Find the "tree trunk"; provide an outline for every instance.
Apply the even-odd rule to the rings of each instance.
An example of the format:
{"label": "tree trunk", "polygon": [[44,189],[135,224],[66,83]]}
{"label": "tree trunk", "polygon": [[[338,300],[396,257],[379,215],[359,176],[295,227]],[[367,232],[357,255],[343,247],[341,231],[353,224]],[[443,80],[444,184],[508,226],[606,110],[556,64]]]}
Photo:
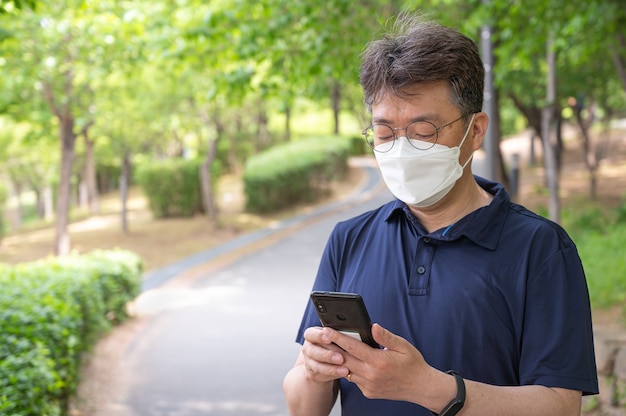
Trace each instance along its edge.
{"label": "tree trunk", "polygon": [[236,173],[241,171],[239,166],[238,155],[238,148],[239,142],[243,135],[243,130],[244,128],[242,118],[241,116],[237,116],[235,120],[235,133],[227,136],[230,137],[230,144],[228,147],[228,165],[231,171]]}
{"label": "tree trunk", "polygon": [[287,142],[291,141],[291,126],[290,128],[291,122],[291,109],[290,104],[287,103],[285,109],[285,132],[286,140]]}
{"label": "tree trunk", "polygon": [[205,158],[199,169],[199,173],[202,193],[202,202],[205,213],[211,221],[216,221],[218,216],[217,205],[215,201],[212,180],[211,167],[217,155],[217,147],[218,141],[224,134],[225,128],[220,117],[219,108],[216,107],[211,120],[206,113],[201,111],[200,116],[206,124],[213,122],[216,130],[216,135],[213,139],[209,138],[209,141]]}
{"label": "tree trunk", "polygon": [[503,155],[501,151],[500,144],[502,135],[501,128],[501,122],[499,108],[500,99],[498,90],[494,88],[494,94],[493,98],[494,102],[495,110],[493,114],[493,122],[492,126],[495,143],[494,150],[495,150],[494,169],[496,175],[495,180],[503,184],[506,188],[510,189],[511,185],[505,166]]}
{"label": "tree trunk", "polygon": [[[15,217],[13,225],[14,228],[19,228],[22,226],[24,214],[24,205],[22,200],[22,196],[23,188],[22,184],[16,181],[13,181],[14,189],[14,195],[17,202],[17,206],[15,212]],[[35,199],[38,200],[38,198]],[[1,235],[1,230],[0,233]]]}
{"label": "tree trunk", "polygon": [[121,228],[124,235],[128,234],[129,229],[128,224],[128,210],[127,205],[128,199],[128,195],[130,180],[129,181],[131,168],[130,163],[130,156],[128,151],[125,151],[123,156],[121,168],[121,172],[119,182],[120,189],[121,209]]}
{"label": "tree trunk", "polygon": [[66,115],[60,119],[60,133],[62,153],[61,158],[61,168],[59,184],[58,186],[56,218],[56,232],[54,252],[59,256],[64,256],[70,254],[71,244],[68,230],[69,222],[69,215],[71,196],[71,179],[75,145],[74,120],[70,115]]}
{"label": "tree trunk", "polygon": [[542,138],[544,146],[544,163],[546,175],[546,180],[549,193],[549,217],[552,221],[560,223],[559,181],[557,164],[555,154],[555,147],[551,140],[554,109],[556,94],[556,57],[553,48],[553,42],[551,36],[547,43],[547,56],[548,70],[546,100],[546,104],[542,111]]}
{"label": "tree trunk", "polygon": [[51,221],[54,217],[54,202],[53,191],[50,185],[46,185],[43,190],[42,195],[42,217],[47,221]]}
{"label": "tree trunk", "polygon": [[561,114],[561,109],[556,107],[556,104],[553,110],[553,118],[554,116],[553,124],[555,127],[556,141],[554,145],[555,147],[555,156],[556,160],[557,170],[559,172],[561,171],[564,146],[563,138],[562,129],[563,120]]}
{"label": "tree trunk", "polygon": [[598,153],[595,144],[589,134],[589,123],[584,120],[582,116],[582,106],[577,104],[575,105],[570,105],[574,113],[577,124],[582,134],[583,146],[583,155],[586,167],[588,169],[590,181],[589,185],[590,197],[591,199],[595,199],[597,195],[597,182],[596,175],[599,163]]}
{"label": "tree trunk", "polygon": [[619,47],[611,47],[611,53],[612,57],[618,76],[622,83],[624,90],[626,90],[626,65],[623,59],[619,54],[620,50],[626,49],[626,39],[622,33],[617,33],[616,35]]}
{"label": "tree trunk", "polygon": [[534,132],[530,137],[530,141],[529,143],[530,149],[529,162],[532,167],[536,162],[535,145],[535,137],[539,137],[541,140],[542,124],[542,113],[541,109],[533,105],[524,105],[518,97],[509,93],[509,97],[513,102],[515,106],[526,118],[529,126]]}
{"label": "tree trunk", "polygon": [[333,81],[332,92],[332,104],[334,120],[334,134],[338,135],[340,131],[340,105],[341,91],[341,87],[338,81]]}
{"label": "tree trunk", "polygon": [[99,201],[96,174],[96,166],[94,153],[95,141],[89,139],[87,131],[84,132],[85,154],[84,179],[86,187],[88,204],[91,214],[95,214],[99,213]]}
{"label": "tree trunk", "polygon": [[256,132],[257,132],[254,143],[254,147],[255,153],[257,153],[264,149],[268,147],[270,143],[270,135],[268,131],[268,124],[269,120],[263,102],[260,101],[256,120],[257,122]]}
{"label": "tree trunk", "polygon": [[212,183],[211,167],[217,152],[217,148],[218,138],[216,137],[210,141],[206,156],[200,168],[200,176],[202,189],[203,203],[203,207],[208,218],[212,221],[217,221],[217,212]]}

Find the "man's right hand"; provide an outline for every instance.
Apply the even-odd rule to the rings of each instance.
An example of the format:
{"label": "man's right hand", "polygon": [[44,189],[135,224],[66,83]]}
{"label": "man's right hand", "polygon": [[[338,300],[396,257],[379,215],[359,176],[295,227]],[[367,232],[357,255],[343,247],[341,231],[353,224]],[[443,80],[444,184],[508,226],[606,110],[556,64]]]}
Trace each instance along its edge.
{"label": "man's right hand", "polygon": [[343,354],[343,350],[330,341],[328,334],[329,329],[320,327],[310,327],[305,331],[304,336],[305,341],[302,347],[300,358],[304,366],[308,378],[319,383],[323,383],[333,381],[339,378],[346,377],[350,372],[348,368],[343,365],[345,361]]}

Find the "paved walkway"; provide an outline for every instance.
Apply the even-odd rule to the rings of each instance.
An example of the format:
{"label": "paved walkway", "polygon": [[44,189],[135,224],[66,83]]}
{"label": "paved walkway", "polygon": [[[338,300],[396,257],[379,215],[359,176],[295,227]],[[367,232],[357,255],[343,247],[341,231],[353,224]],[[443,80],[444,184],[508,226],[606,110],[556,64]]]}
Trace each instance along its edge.
{"label": "paved walkway", "polygon": [[380,205],[392,197],[382,184],[377,170],[370,159],[358,160],[367,175],[359,190],[342,201],[325,206],[309,214],[283,222],[277,227],[243,236],[216,248],[208,250],[146,276],[144,291],[134,304],[140,325],[119,359],[120,369],[111,382],[118,386],[117,396],[101,407],[96,414],[111,416],[288,415],[282,391],[282,379],[295,360],[299,349],[294,339],[308,296],[322,251],[332,227],[339,221]]}

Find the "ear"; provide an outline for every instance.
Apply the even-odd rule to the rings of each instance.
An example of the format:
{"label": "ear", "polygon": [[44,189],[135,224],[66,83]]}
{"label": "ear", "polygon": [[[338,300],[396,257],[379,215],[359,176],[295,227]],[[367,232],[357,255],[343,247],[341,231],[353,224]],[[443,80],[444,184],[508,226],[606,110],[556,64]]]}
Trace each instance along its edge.
{"label": "ear", "polygon": [[487,114],[483,112],[480,112],[475,114],[475,115],[471,132],[470,132],[472,140],[472,147],[474,151],[475,151],[481,148],[483,140],[486,134],[487,129],[489,124],[489,119]]}

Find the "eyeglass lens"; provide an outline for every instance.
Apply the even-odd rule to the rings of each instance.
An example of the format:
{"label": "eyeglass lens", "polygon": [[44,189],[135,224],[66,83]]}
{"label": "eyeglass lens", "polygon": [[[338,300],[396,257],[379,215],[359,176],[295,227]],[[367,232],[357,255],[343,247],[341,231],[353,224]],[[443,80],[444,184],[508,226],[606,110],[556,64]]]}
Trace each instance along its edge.
{"label": "eyeglass lens", "polygon": [[383,152],[388,151],[392,148],[396,137],[406,136],[410,144],[414,147],[421,150],[427,150],[433,146],[437,140],[437,130],[435,126],[429,122],[423,121],[418,121],[410,124],[404,129],[396,129],[399,130],[406,130],[403,136],[400,131],[395,131],[389,126],[382,124],[374,124],[364,131],[366,141],[372,149]]}

